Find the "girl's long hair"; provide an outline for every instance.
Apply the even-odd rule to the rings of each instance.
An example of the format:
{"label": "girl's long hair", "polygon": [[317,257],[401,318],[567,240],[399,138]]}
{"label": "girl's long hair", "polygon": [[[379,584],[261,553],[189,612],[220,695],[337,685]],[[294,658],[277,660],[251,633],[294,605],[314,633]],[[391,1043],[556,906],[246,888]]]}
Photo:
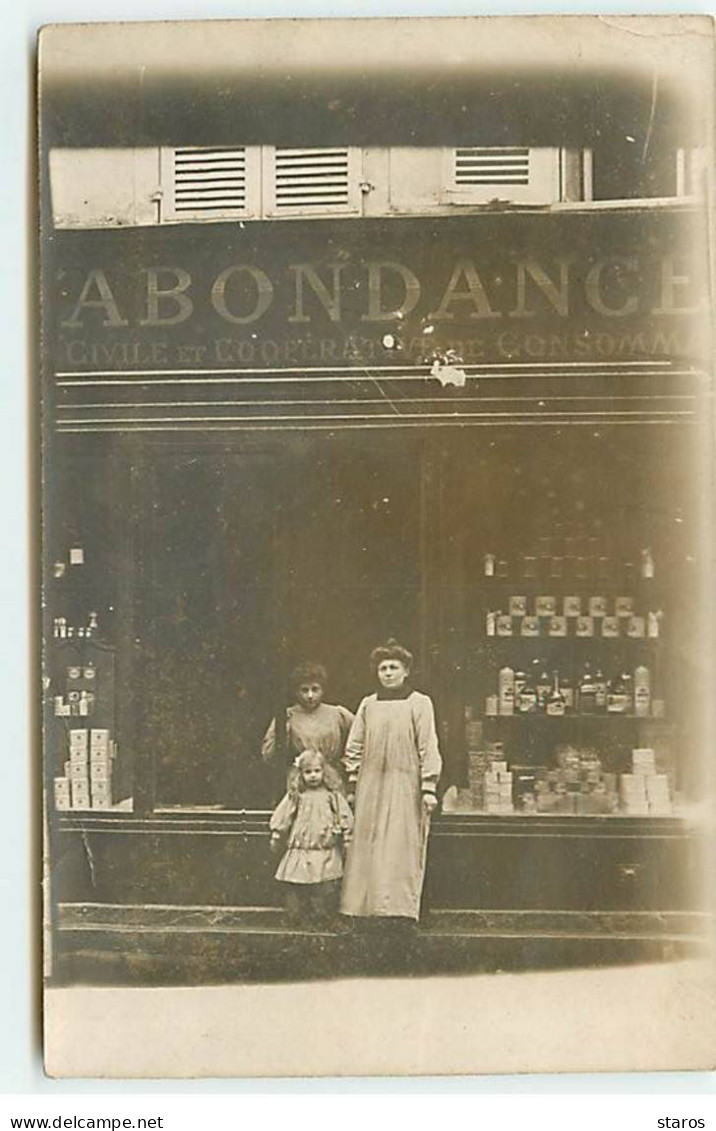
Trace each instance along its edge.
{"label": "girl's long hair", "polygon": [[323,769],[323,785],[332,793],[342,791],[342,783],[339,772],[328,762],[320,751],[309,749],[303,751],[296,759],[288,775],[287,792],[289,796],[297,802],[299,793],[305,792],[306,786],[301,771],[301,762],[304,755],[309,754],[314,757],[320,757]]}

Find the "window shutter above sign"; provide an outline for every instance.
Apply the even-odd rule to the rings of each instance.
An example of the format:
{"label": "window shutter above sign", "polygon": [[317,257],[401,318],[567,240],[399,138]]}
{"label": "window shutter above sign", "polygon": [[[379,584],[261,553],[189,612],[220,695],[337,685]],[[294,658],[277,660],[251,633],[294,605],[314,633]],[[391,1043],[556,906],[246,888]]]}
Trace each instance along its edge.
{"label": "window shutter above sign", "polygon": [[354,149],[339,147],[303,148],[280,148],[266,147],[264,151],[264,189],[265,211],[267,215],[303,215],[317,213],[359,213],[361,201],[358,152]]}
{"label": "window shutter above sign", "polygon": [[529,185],[529,148],[502,148],[468,147],[455,149],[454,154],[455,161],[454,174],[456,187],[479,185]]}
{"label": "window shutter above sign", "polygon": [[257,150],[245,147],[188,147],[162,150],[162,218],[168,220],[215,219],[237,218],[257,215],[260,192],[260,164]]}
{"label": "window shutter above sign", "polygon": [[559,200],[559,149],[553,148],[468,146],[445,150],[443,189],[444,200],[456,204],[475,204],[498,200],[519,203],[552,203]]}

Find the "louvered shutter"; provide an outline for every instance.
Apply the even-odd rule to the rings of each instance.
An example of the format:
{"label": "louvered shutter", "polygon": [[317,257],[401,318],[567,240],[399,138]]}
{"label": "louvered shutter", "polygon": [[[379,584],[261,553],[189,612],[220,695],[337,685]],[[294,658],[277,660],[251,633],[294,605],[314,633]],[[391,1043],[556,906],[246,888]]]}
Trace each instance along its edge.
{"label": "louvered shutter", "polygon": [[276,216],[314,215],[339,213],[344,214],[360,212],[359,156],[355,149],[342,147],[280,148],[267,147],[264,152],[264,197],[266,214]]}
{"label": "louvered shutter", "polygon": [[162,151],[162,218],[170,220],[213,219],[239,218],[256,215],[260,191],[260,163],[257,151],[250,147],[181,147]]}
{"label": "louvered shutter", "polygon": [[463,204],[484,203],[495,199],[518,203],[551,203],[559,200],[559,151],[555,148],[466,146],[445,150],[444,175],[444,196],[450,203]]}

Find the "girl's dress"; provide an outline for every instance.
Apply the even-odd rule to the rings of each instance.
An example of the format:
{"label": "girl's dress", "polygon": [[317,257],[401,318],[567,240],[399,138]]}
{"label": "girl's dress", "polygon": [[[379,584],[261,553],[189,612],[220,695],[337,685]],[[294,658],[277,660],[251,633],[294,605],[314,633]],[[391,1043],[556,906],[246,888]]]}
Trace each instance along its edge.
{"label": "girl's dress", "polygon": [[[306,748],[320,751],[328,763],[341,773],[341,758],[347,737],[354,719],[353,714],[343,706],[322,703],[313,711],[307,711],[299,704],[291,705],[287,711],[287,759],[289,763]],[[265,762],[274,757],[276,745],[276,723],[274,719],[271,723],[262,742],[261,755]]]}
{"label": "girl's dress", "polygon": [[350,781],[357,777],[354,834],[348,854],[341,899],[341,912],[354,916],[396,916],[417,919],[419,915],[429,821],[423,813],[422,793],[434,792],[442,765],[435,726],[433,705],[429,697],[417,691],[408,691],[402,697],[373,695],[362,700],[346,745],[344,761]]}
{"label": "girl's dress", "polygon": [[296,795],[287,794],[278,805],[270,820],[270,831],[288,834],[287,847],[275,874],[276,879],[290,884],[320,884],[340,879],[343,873],[342,845],[350,836],[353,825],[353,815],[343,795],[336,791],[329,791],[324,785],[314,789],[306,789]]}

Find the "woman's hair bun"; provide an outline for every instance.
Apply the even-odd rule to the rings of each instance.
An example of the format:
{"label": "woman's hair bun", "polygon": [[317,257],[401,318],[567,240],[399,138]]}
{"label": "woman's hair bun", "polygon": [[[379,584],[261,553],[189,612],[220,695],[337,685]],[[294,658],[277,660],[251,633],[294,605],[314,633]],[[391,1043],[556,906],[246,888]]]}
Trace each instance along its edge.
{"label": "woman's hair bun", "polygon": [[385,643],[378,646],[371,652],[371,664],[375,669],[385,660],[392,659],[400,661],[409,671],[412,666],[413,660],[413,656],[411,652],[399,643],[396,639],[391,637]]}

